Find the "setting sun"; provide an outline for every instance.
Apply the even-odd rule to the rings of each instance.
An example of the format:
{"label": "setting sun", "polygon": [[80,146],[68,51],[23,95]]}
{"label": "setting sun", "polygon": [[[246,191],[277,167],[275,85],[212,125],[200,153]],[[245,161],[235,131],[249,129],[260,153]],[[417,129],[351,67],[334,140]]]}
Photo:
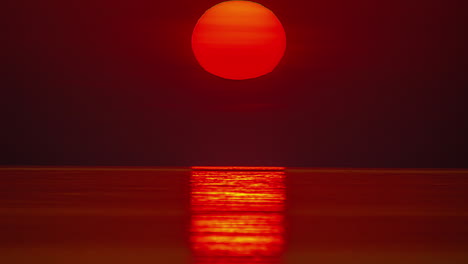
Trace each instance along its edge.
{"label": "setting sun", "polygon": [[192,37],[192,46],[195,56],[202,67],[207,71],[217,76],[228,79],[241,80],[259,77],[273,71],[283,56],[286,46],[286,39],[284,29],[281,23],[272,11],[260,4],[248,1],[227,1],[216,5],[206,11],[197,22]]}

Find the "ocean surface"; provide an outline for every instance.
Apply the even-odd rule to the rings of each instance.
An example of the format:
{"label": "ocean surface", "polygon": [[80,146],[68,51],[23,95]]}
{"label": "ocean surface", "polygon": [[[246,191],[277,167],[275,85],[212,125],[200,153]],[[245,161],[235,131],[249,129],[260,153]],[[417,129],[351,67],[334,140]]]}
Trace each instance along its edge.
{"label": "ocean surface", "polygon": [[468,170],[395,169],[319,169],[266,167],[262,168],[212,167],[180,168],[112,167],[0,167],[0,263],[78,264],[110,263],[239,264],[329,264],[424,263],[457,264],[468,263]]}

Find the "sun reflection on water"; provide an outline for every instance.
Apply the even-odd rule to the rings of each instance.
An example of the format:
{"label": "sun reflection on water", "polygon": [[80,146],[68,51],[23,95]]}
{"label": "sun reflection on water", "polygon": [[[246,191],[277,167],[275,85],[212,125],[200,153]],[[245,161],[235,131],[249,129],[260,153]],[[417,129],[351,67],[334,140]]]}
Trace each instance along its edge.
{"label": "sun reflection on water", "polygon": [[202,170],[192,170],[191,179],[191,242],[195,264],[220,263],[226,264],[231,263],[280,263],[281,254],[283,250],[284,238],[283,216],[285,195],[284,172],[270,170],[248,171]]}

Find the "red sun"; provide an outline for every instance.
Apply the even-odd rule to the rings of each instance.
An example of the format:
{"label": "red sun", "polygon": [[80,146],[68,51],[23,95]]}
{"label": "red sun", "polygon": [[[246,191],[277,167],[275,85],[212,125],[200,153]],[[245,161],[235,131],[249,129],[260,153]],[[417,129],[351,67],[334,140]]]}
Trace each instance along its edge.
{"label": "red sun", "polygon": [[194,29],[192,37],[192,48],[196,58],[200,64],[206,71],[222,78],[240,80],[254,78],[270,73],[277,65],[283,56],[286,46],[286,38],[283,26],[273,12],[260,4],[248,1],[226,1],[213,6],[202,15]]}

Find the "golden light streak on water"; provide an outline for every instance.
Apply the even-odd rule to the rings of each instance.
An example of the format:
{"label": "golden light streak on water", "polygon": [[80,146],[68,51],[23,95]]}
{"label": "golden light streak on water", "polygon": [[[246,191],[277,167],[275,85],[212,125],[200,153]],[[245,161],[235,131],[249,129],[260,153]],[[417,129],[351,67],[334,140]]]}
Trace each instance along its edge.
{"label": "golden light streak on water", "polygon": [[285,198],[284,171],[213,171],[193,170],[191,177],[191,244],[195,264],[220,263],[280,263],[284,245],[284,206]]}

